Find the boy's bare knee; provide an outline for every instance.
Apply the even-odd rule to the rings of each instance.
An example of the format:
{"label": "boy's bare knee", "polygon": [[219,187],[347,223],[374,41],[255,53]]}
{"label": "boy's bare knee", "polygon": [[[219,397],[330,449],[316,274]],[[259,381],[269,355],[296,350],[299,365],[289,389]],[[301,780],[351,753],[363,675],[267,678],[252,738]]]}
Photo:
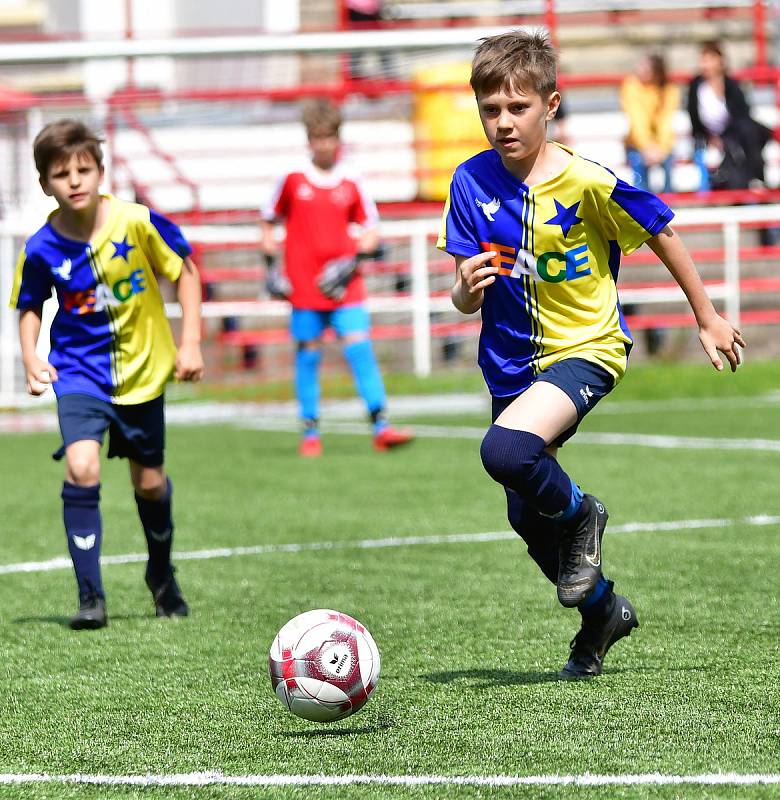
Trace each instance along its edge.
{"label": "boy's bare knee", "polygon": [[134,489],[137,494],[144,499],[154,501],[162,499],[167,489],[167,478],[163,467],[148,467],[135,463],[131,463],[131,478]]}
{"label": "boy's bare knee", "polygon": [[75,448],[68,451],[66,455],[66,479],[71,483],[78,486],[91,486],[100,483],[100,467],[99,454],[86,448]]}

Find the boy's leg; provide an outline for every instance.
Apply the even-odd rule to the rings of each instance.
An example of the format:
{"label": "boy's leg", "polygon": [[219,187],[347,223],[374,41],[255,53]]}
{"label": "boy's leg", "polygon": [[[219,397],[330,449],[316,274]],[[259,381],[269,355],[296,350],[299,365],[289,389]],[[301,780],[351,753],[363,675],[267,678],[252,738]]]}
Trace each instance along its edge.
{"label": "boy's leg", "polygon": [[542,515],[513,490],[505,488],[507,503],[507,514],[509,522],[513,529],[526,543],[529,555],[537,564],[543,573],[551,583],[557,584],[559,559],[558,548],[558,526],[549,518]]}
{"label": "boy's leg", "polygon": [[172,516],[172,483],[166,474],[163,466],[146,466],[130,459],[130,473],[140,520],[145,534],[149,556],[145,577],[146,583],[154,597],[157,616],[174,617],[189,615],[189,608],[175,579],[171,556],[174,527]]}
{"label": "boy's leg", "polygon": [[321,350],[321,338],[327,322],[327,313],[308,309],[293,309],[291,316],[291,332],[296,344],[294,385],[303,427],[303,436],[299,451],[302,456],[321,456],[322,449],[319,433],[319,406],[320,394],[319,371],[322,357]]}
{"label": "boy's leg", "polygon": [[61,495],[63,502],[63,517],[70,555],[73,562],[78,586],[80,602],[95,597],[105,599],[99,561],[102,539],[102,521],[99,507],[100,495],[100,462],[99,458],[100,442],[93,440],[80,440],[70,444],[65,448],[66,474]]}
{"label": "boy's leg", "polygon": [[171,568],[171,553],[174,527],[172,517],[172,484],[162,467],[147,467],[130,459],[130,473],[138,512],[147,543],[149,558],[146,575],[157,584],[166,578]]}
{"label": "boy's leg", "polygon": [[[559,549],[560,527],[555,521],[541,514],[526,502],[522,500],[516,492],[505,488],[507,499],[508,519],[513,529],[526,543],[529,554],[552,584],[557,584],[559,568]],[[610,602],[613,584],[602,575],[593,590],[586,599],[580,602],[577,607],[584,620],[597,621],[604,613]]]}
{"label": "boy's leg", "polygon": [[79,595],[79,611],[69,622],[73,629],[91,629],[104,627],[107,623],[104,592],[99,561],[102,542],[102,523],[99,505],[100,499],[100,447],[110,422],[111,404],[88,395],[68,394],[58,398],[57,407],[63,446],[54,455],[55,460],[65,457],[65,478],[62,489],[63,517],[69,552],[74,565]]}
{"label": "boy's leg", "polygon": [[370,318],[364,305],[341,306],[333,312],[332,321],[337,334],[342,341],[344,355],[350,367],[358,394],[362,398],[372,423],[375,447],[381,451],[407,443],[413,438],[409,431],[396,430],[389,425],[386,416],[386,394],[383,380],[370,338]]}
{"label": "boy's leg", "polygon": [[127,458],[138,511],[147,543],[149,555],[145,576],[146,582],[154,597],[157,616],[187,616],[188,608],[174,577],[174,569],[171,564],[171,552],[174,528],[171,511],[172,485],[164,471],[165,427],[165,403],[162,395],[153,400],[136,405],[116,406],[110,430],[108,456]]}
{"label": "boy's leg", "polygon": [[[539,380],[505,408],[488,431],[482,443],[481,453],[484,467],[496,481],[511,489],[543,515],[554,519],[560,524],[561,534],[559,555],[558,598],[565,607],[577,606],[595,587],[601,574],[601,539],[608,515],[602,504],[590,496],[584,496],[546,448],[577,423],[581,415],[570,394],[551,382]],[[577,365],[565,365],[557,370],[565,380]],[[595,404],[599,398],[585,393],[585,402]]]}

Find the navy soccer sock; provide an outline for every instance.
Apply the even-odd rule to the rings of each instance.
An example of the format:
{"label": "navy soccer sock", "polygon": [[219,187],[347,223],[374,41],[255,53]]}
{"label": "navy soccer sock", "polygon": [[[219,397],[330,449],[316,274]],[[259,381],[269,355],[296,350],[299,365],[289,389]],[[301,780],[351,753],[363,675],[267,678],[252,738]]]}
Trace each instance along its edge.
{"label": "navy soccer sock", "polygon": [[99,560],[102,538],[102,522],[99,508],[100,492],[100,484],[88,487],[79,486],[65,481],[62,488],[63,516],[69,551],[73,564],[78,586],[80,600],[92,594],[105,597],[102,583]]}
{"label": "navy soccer sock", "polygon": [[557,461],[544,450],[546,444],[542,438],[530,432],[509,429],[493,424],[488,430],[483,440],[480,452],[485,469],[498,483],[513,490],[542,514],[564,522],[575,517],[581,506],[581,493]]}
{"label": "navy soccer sock", "polygon": [[149,553],[148,570],[148,576],[153,582],[158,583],[164,580],[169,574],[171,563],[171,554],[174,525],[172,519],[172,482],[167,478],[166,492],[160,500],[148,500],[135,493],[139,517],[143,527]]}
{"label": "navy soccer sock", "polygon": [[507,498],[507,516],[512,527],[525,542],[530,556],[537,564],[543,573],[553,584],[557,583],[559,567],[558,538],[558,527],[553,520],[540,514],[515,492],[511,490],[505,489]]}

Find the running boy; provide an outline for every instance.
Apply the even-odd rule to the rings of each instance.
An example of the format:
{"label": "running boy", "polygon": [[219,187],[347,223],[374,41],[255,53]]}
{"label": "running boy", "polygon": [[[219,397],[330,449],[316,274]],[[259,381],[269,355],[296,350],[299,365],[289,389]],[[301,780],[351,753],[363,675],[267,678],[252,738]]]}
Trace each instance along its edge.
{"label": "running boy", "polygon": [[599,500],[581,491],[556,460],[557,449],[574,434],[580,421],[623,377],[632,341],[620,308],[615,285],[621,252],[628,254],[647,242],[685,292],[698,323],[700,342],[715,368],[722,371],[721,351],[734,371],[740,361],[741,334],[715,312],[685,246],[669,226],[674,213],[654,195],[626,184],[607,169],[546,138],[546,126],[555,115],[561,97],[556,89],[556,54],[543,34],[515,31],[482,40],[473,58],[471,83],[490,148],[460,165],[454,173],[438,246],[454,256],[457,267],[452,302],[463,313],[483,312],[478,360],[492,396],[493,422],[480,447],[485,470],[506,489],[510,524],[527,543],[529,553],[556,588],[561,605],[578,608],[583,618],[561,677],[575,679],[600,675],[606,651],[639,624],[633,607],[602,574],[601,540],[609,514]]}
{"label": "running boy", "polygon": [[[100,449],[107,429],[109,433],[108,456],[126,457],[149,555],[145,578],[154,600],[157,616],[186,616],[189,610],[175,578],[171,560],[173,525],[171,513],[172,484],[163,467],[164,435],[164,387],[173,374],[178,380],[198,381],[205,371],[200,348],[200,284],[197,270],[189,258],[191,250],[177,226],[148,208],[99,193],[103,167],[100,139],[80,121],[62,120],[45,126],[34,141],[34,158],[43,192],[55,199],[59,207],[25,244],[18,261],[10,305],[20,310],[20,340],[29,393],[39,396],[51,382],[56,395],[63,446],[54,458],[65,458],[65,479],[62,490],[64,524],[79,591],[79,610],[69,623],[73,629],[100,628],[108,623],[99,562],[102,534],[100,499]],[[183,316],[180,348],[176,350],[155,273],[176,282]],[[51,352],[48,364],[36,356],[43,304],[55,289],[59,307],[51,328]]]}
{"label": "running boy", "polygon": [[[303,121],[309,141],[311,160],[304,168],[288,173],[280,179],[269,202],[263,210],[262,235],[264,251],[271,260],[277,252],[273,223],[279,219],[285,222],[284,273],[272,266],[269,270],[268,288],[272,296],[288,298],[292,305],[291,332],[296,344],[295,383],[303,429],[299,452],[303,457],[317,457],[323,453],[318,427],[320,390],[319,375],[322,335],[331,326],[343,344],[343,352],[372,422],[374,449],[386,450],[408,443],[413,438],[410,432],[390,427],[385,416],[386,397],[383,382],[369,336],[369,315],[365,306],[366,290],[358,263],[378,248],[378,215],[374,203],[365,193],[360,182],[340,162],[341,141],[339,133],[342,120],[339,108],[329,100],[316,100],[304,108]],[[356,241],[350,234],[351,225],[361,226],[360,238]]]}

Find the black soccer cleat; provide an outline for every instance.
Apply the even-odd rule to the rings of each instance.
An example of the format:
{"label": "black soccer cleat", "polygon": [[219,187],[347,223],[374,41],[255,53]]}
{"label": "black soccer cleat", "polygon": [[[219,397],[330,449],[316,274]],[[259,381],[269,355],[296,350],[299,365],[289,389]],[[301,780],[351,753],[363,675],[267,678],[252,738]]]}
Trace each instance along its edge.
{"label": "black soccer cleat", "polygon": [[576,523],[562,525],[559,547],[559,571],[557,583],[557,595],[560,603],[566,607],[575,607],[593,591],[601,574],[601,542],[609,515],[603,504],[591,495],[585,493]]}
{"label": "black soccer cleat", "polygon": [[603,660],[611,646],[621,639],[630,635],[632,629],[640,627],[634,607],[626,597],[614,594],[609,609],[601,622],[594,622],[583,619],[582,626],[570,644],[571,652],[568,662],[558,675],[565,680],[583,680],[599,676],[602,672]]}
{"label": "black soccer cleat", "polygon": [[90,594],[80,599],[78,612],[69,620],[69,625],[73,630],[96,629],[105,627],[108,623],[106,608],[105,599],[95,594]]}
{"label": "black soccer cleat", "polygon": [[153,596],[156,610],[156,617],[185,617],[189,615],[189,608],[174,577],[175,568],[171,567],[168,573],[163,581],[159,583],[152,581],[147,571],[145,581]]}

